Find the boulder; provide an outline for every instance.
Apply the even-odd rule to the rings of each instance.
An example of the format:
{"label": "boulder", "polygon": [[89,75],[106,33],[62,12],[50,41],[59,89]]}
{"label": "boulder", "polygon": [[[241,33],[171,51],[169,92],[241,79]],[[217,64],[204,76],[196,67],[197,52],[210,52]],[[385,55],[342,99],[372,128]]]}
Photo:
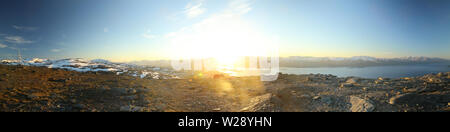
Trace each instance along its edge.
{"label": "boulder", "polygon": [[354,96],[350,96],[350,102],[352,106],[351,105],[350,111],[353,112],[370,112],[374,110],[375,108],[375,107],[371,101],[369,100],[364,99]]}
{"label": "boulder", "polygon": [[268,93],[269,94],[266,94],[252,98],[248,106],[240,110],[242,112],[277,112],[281,110],[275,108],[273,103],[271,103],[272,94]]}
{"label": "boulder", "polygon": [[385,78],[379,77],[378,76],[377,80],[383,81],[384,79]]}
{"label": "boulder", "polygon": [[126,89],[128,90],[127,93],[130,94],[136,94],[137,91],[133,88],[128,88],[130,89]]}
{"label": "boulder", "polygon": [[409,81],[413,79],[409,77],[408,77],[404,77],[400,79],[405,80]]}
{"label": "boulder", "polygon": [[441,83],[442,82],[441,79],[440,79],[436,77],[429,77],[428,79],[427,77],[427,82],[432,83]]}
{"label": "boulder", "polygon": [[313,99],[315,100],[320,99],[320,96],[314,96]]}
{"label": "boulder", "polygon": [[349,78],[346,82],[346,83],[355,84],[357,83],[358,79],[354,78]]}
{"label": "boulder", "polygon": [[437,77],[441,77],[445,74],[441,72],[440,72],[436,74]]}

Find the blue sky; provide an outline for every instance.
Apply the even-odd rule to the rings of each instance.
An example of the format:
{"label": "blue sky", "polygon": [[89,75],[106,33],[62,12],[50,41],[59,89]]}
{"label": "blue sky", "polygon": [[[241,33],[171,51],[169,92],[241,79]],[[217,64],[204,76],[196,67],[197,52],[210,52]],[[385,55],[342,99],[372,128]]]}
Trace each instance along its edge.
{"label": "blue sky", "polygon": [[[191,36],[197,37],[192,43],[201,42],[203,47],[220,47],[227,50],[232,54],[233,47],[243,45],[236,40],[244,41],[240,36],[247,34],[253,38],[267,38],[274,37],[279,38],[280,56],[330,56],[337,57],[360,56],[388,57],[419,56],[440,57],[450,59],[450,2],[443,0],[408,0],[257,0],[94,0],[6,0],[0,2],[0,56],[14,56],[17,48],[21,48],[26,57],[56,58],[78,57],[91,59],[102,58],[117,61],[126,61],[164,58],[171,55],[174,41]],[[237,34],[216,33],[231,30]],[[229,45],[223,42],[238,43]],[[215,52],[206,52],[203,54],[212,54]],[[198,40],[205,38],[209,41]]]}

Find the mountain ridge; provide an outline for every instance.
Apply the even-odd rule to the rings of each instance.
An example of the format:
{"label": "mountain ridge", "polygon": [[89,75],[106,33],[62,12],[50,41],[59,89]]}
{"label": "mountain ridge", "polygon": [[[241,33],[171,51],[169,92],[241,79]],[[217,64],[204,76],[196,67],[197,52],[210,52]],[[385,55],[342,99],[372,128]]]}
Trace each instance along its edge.
{"label": "mountain ridge", "polygon": [[387,58],[379,58],[367,56],[340,57],[316,57],[294,56],[288,57],[280,57],[280,66],[285,67],[296,67],[300,68],[313,67],[359,67],[380,66],[403,65],[425,64],[442,63],[446,63],[450,62],[450,60],[435,57],[431,57],[417,56],[418,57],[411,56],[407,57]]}
{"label": "mountain ridge", "polygon": [[[293,67],[300,68],[323,67],[358,67],[381,66],[404,65],[424,64],[443,63],[450,63],[450,60],[445,59],[436,57],[415,56],[411,56],[391,58],[379,58],[368,56],[337,57],[323,57],[301,56],[290,56],[288,57],[280,57],[280,67]],[[110,60],[102,59],[85,60],[81,58],[72,58],[56,60],[35,58],[31,59],[24,59],[25,64],[31,64],[35,65],[44,64],[43,62],[56,62],[64,60],[69,61],[75,61],[88,62],[108,65],[112,65],[116,64],[119,65],[142,66],[149,66],[165,68],[171,68],[170,60],[150,60],[132,61],[124,63],[119,63],[108,61]],[[12,60],[4,59],[1,63],[20,63],[16,60]]]}
{"label": "mountain ridge", "polygon": [[[300,56],[292,56],[288,57],[280,57],[280,67],[296,67],[300,68],[305,67],[365,67],[369,66],[398,65],[424,64],[428,64],[446,62],[450,62],[450,60],[445,59],[436,57],[412,56],[392,58],[379,58],[368,56],[339,57],[322,57]],[[127,63],[141,65],[148,65],[160,67],[170,67],[170,60],[143,60],[139,61],[132,61]]]}

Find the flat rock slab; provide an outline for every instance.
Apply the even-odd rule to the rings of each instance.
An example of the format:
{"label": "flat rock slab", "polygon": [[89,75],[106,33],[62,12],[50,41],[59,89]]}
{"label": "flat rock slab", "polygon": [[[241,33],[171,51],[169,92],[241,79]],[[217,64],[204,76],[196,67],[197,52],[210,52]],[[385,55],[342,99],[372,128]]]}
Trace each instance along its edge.
{"label": "flat rock slab", "polygon": [[375,108],[375,107],[371,101],[370,100],[366,100],[355,96],[350,96],[350,102],[352,106],[351,105],[350,111],[353,112],[370,112],[374,110]]}

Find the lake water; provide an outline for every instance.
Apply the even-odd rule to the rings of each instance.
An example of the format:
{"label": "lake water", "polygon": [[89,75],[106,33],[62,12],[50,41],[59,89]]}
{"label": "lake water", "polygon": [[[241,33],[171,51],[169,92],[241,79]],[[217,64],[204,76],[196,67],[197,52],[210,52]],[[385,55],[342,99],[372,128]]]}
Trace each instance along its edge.
{"label": "lake water", "polygon": [[318,74],[316,73],[325,74],[330,74],[335,75],[339,77],[344,77],[353,76],[367,78],[375,78],[380,77],[393,78],[408,77],[421,76],[432,73],[446,72],[450,72],[450,66],[449,68],[450,63],[439,63],[435,64],[424,64],[410,65],[388,66],[384,66],[362,67],[334,67],[312,68],[299,68],[281,67],[280,72],[287,74],[311,74],[309,73]]}

